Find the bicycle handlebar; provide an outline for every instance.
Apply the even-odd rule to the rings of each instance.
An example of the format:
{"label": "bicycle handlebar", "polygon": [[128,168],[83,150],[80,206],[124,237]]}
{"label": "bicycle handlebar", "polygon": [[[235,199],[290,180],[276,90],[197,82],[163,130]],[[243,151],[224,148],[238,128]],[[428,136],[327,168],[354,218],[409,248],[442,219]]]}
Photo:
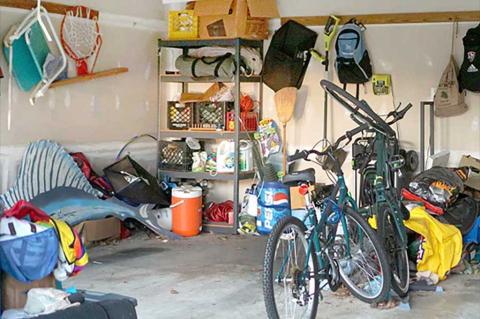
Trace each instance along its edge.
{"label": "bicycle handlebar", "polygon": [[350,140],[356,135],[365,130],[369,128],[369,124],[363,124],[347,132],[343,135],[337,139],[335,143],[325,151],[321,152],[313,149],[311,150],[307,150],[299,151],[297,148],[296,152],[292,155],[287,156],[288,162],[291,162],[302,159],[307,160],[309,155],[314,154],[318,156],[332,155],[333,151],[336,150],[340,143],[346,139]]}
{"label": "bicycle handlebar", "polygon": [[[347,92],[331,82],[323,79],[320,83],[323,89],[329,93],[332,97],[351,113],[356,119],[364,124],[368,123],[372,127],[383,132],[388,135],[393,136],[395,135],[395,131],[391,128],[389,124],[384,121],[380,116],[373,111],[366,101],[360,101]],[[359,110],[362,110],[365,114],[360,113]]]}
{"label": "bicycle handlebar", "polygon": [[394,111],[390,112],[387,116],[387,118],[392,116],[394,118],[390,121],[386,123],[390,125],[391,125],[404,118],[405,114],[414,106],[410,103],[400,111]]}

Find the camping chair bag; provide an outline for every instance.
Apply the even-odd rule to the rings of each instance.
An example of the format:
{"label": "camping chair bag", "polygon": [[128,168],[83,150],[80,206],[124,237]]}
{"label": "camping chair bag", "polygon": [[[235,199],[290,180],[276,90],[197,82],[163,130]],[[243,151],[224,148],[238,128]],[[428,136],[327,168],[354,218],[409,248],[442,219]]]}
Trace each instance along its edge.
{"label": "camping chair bag", "polygon": [[233,55],[230,52],[224,55],[216,57],[206,57],[198,58],[185,55],[181,55],[176,59],[175,66],[180,72],[183,75],[196,78],[199,77],[209,77],[226,78],[228,79],[233,77],[236,71],[236,67]]}
{"label": "camping chair bag", "polygon": [[299,89],[301,86],[311,57],[309,50],[314,48],[317,37],[317,33],[302,25],[294,21],[290,20],[275,32],[264,60],[263,73],[263,79],[265,84],[269,86],[272,90],[277,91],[285,87],[295,87]]}
{"label": "camping chair bag", "polygon": [[117,197],[133,205],[146,204],[154,204],[160,207],[167,207],[170,205],[170,201],[168,197],[160,187],[155,177],[153,176],[145,169],[141,165],[134,161],[131,157],[127,155],[115,163],[105,168],[104,172],[114,190]]}

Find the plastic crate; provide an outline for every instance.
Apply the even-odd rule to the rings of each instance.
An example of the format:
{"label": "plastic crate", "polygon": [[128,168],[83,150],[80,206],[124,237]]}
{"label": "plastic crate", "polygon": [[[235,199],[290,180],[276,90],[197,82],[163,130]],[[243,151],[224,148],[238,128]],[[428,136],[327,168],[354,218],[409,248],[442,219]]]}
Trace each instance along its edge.
{"label": "plastic crate", "polygon": [[196,115],[195,120],[194,127],[201,128],[206,128],[225,129],[226,125],[226,113],[235,107],[233,102],[196,102],[194,106]]}
{"label": "plastic crate", "polygon": [[169,11],[168,24],[168,39],[194,39],[198,37],[198,17],[194,15],[194,10],[180,10],[178,11]]}
{"label": "plastic crate", "polygon": [[192,105],[188,103],[186,104],[178,103],[180,102],[169,101],[167,106],[167,110],[168,128],[172,130],[186,130],[193,126],[193,122],[194,115],[193,112]]}
{"label": "plastic crate", "polygon": [[159,141],[159,168],[165,170],[190,171],[193,163],[192,156],[192,151],[185,142]]}
{"label": "plastic crate", "polygon": [[[240,130],[243,131],[255,131],[257,130],[258,122],[258,113],[256,112],[241,112],[240,115],[241,125]],[[227,113],[227,130],[230,131],[234,131],[235,129],[235,111],[231,111]]]}

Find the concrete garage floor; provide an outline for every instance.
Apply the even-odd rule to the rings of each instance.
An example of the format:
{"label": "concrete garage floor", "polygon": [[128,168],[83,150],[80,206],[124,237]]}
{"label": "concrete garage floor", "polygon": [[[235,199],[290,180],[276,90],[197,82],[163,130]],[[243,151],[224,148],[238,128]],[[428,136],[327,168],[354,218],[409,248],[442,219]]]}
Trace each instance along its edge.
{"label": "concrete garage floor", "polygon": [[[138,299],[137,313],[140,319],[181,318],[266,318],[263,301],[261,277],[263,253],[265,238],[238,236],[217,236],[208,234],[189,239],[165,242],[161,240],[138,238],[125,240],[116,245],[94,247],[90,251],[91,263],[78,277],[66,283],[66,287],[74,285],[78,288],[129,295]],[[320,302],[318,318],[426,318],[479,318],[480,308],[480,275],[453,275],[441,284],[445,293],[420,292],[411,295],[412,311],[396,310],[376,310],[352,297],[337,297],[328,292],[324,294],[324,301]]]}

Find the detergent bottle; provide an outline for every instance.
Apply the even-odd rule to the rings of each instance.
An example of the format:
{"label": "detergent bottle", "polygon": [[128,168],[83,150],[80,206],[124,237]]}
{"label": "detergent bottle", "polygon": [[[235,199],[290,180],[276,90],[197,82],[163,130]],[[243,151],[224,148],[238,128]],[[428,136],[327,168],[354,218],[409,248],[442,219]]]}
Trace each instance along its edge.
{"label": "detergent bottle", "polygon": [[224,140],[218,145],[217,152],[217,173],[233,173],[234,171],[235,149],[235,145],[234,141],[230,140]]}

